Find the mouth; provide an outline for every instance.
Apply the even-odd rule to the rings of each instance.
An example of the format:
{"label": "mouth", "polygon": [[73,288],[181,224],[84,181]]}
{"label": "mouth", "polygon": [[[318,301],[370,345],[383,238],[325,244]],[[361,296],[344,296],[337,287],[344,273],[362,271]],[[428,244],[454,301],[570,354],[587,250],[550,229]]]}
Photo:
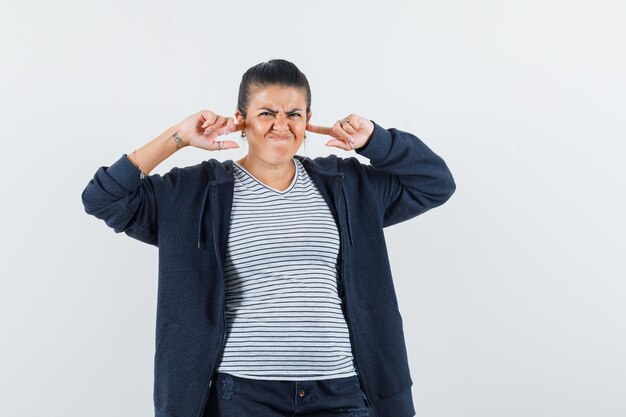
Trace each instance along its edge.
{"label": "mouth", "polygon": [[268,137],[271,139],[280,140],[289,140],[292,138],[289,136],[279,136],[273,135]]}

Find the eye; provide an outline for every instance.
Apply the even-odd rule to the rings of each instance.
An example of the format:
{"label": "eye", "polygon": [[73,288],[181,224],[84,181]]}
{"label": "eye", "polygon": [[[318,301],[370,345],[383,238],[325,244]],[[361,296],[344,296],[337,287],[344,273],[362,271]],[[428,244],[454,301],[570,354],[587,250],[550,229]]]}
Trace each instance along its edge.
{"label": "eye", "polygon": [[[263,116],[268,115],[273,116],[273,114],[269,112],[266,111],[261,113],[260,112],[259,116]],[[293,113],[288,116],[295,116],[299,118],[300,118],[303,116],[299,113]]]}

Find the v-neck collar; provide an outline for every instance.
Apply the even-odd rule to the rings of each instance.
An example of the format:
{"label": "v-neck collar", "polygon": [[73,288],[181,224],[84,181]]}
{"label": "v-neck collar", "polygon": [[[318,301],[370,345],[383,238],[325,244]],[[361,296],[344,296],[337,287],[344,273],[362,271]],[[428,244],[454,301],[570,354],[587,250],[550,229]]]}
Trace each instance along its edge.
{"label": "v-neck collar", "polygon": [[236,161],[233,161],[234,164],[258,183],[264,187],[278,194],[284,194],[288,193],[292,189],[293,189],[296,183],[299,176],[299,168],[296,160],[292,157],[291,159],[294,165],[295,173],[291,183],[285,190],[279,190],[274,188],[267,185],[262,182],[251,173],[244,167]]}

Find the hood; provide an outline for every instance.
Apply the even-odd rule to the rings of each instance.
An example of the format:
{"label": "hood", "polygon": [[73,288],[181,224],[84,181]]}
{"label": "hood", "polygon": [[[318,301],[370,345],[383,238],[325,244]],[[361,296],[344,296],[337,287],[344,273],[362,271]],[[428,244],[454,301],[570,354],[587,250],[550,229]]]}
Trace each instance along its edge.
{"label": "hood", "polygon": [[[216,201],[216,199],[210,199],[209,195],[213,193],[217,194],[217,187],[221,184],[230,183],[234,183],[233,160],[227,160],[222,162],[212,158],[202,163],[204,166],[209,179],[205,188],[201,205],[199,211],[197,236],[198,240],[198,248],[205,247],[204,229],[202,226],[209,201]],[[347,231],[350,245],[353,246],[353,241],[351,227],[351,212],[343,183],[344,173],[336,155],[332,154],[327,157],[318,157],[314,159],[299,155],[294,155],[303,165],[307,172],[314,172],[318,174],[330,177],[334,177],[334,181],[339,181],[339,186],[341,190],[340,198],[343,202],[345,209],[347,220]],[[215,226],[211,229],[215,230]]]}

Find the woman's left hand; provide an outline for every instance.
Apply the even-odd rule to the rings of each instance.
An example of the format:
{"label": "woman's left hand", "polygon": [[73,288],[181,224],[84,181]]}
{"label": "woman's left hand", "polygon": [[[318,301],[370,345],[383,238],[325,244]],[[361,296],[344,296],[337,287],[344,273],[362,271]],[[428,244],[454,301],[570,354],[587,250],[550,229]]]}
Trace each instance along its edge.
{"label": "woman's left hand", "polygon": [[316,133],[332,136],[334,139],[327,142],[325,146],[334,146],[347,151],[354,150],[365,146],[370,139],[374,130],[374,125],[372,121],[366,118],[351,114],[346,117],[338,121],[331,127],[318,126],[307,123],[306,130]]}

